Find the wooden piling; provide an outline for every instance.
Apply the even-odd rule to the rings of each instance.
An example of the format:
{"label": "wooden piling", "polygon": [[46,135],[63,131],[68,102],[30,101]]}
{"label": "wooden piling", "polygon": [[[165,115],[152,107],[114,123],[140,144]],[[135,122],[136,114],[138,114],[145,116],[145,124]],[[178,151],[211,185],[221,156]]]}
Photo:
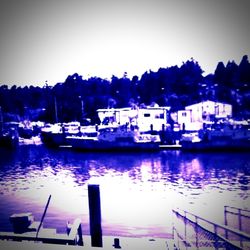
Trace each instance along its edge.
{"label": "wooden piling", "polygon": [[102,237],[101,218],[101,213],[100,196],[99,185],[93,184],[89,184],[88,186],[88,190],[89,210],[90,229],[91,241],[91,245],[94,247],[101,247],[103,246]]}
{"label": "wooden piling", "polygon": [[45,209],[42,216],[41,220],[36,233],[36,238],[38,236],[40,229],[43,223],[43,221],[45,217],[51,198],[51,196],[50,194],[47,202],[47,203],[45,207]]}

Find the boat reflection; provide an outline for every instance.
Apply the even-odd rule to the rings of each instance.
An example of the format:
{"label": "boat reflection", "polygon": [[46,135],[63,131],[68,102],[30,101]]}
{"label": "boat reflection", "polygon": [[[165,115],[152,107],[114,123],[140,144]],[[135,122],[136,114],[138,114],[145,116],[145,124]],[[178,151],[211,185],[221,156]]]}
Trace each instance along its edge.
{"label": "boat reflection", "polygon": [[190,161],[182,162],[181,161],[180,168],[180,174],[185,181],[192,181],[197,184],[204,178],[205,174],[204,169],[201,162],[196,158],[195,158]]}

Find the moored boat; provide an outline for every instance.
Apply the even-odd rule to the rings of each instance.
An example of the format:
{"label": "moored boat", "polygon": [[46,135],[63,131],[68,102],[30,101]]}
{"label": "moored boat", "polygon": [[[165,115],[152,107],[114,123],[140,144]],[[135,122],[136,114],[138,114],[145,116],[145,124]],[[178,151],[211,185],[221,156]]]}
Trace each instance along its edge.
{"label": "moored boat", "polygon": [[218,151],[216,150],[225,151],[250,151],[250,131],[248,125],[242,126],[233,126],[229,124],[221,124],[211,129],[203,129],[196,133],[183,134],[180,143],[182,147],[182,150],[195,151]]}
{"label": "moored boat", "polygon": [[13,149],[11,148],[16,148],[19,144],[19,138],[18,133],[16,128],[12,126],[6,126],[5,128],[1,129],[0,134],[0,146]]}
{"label": "moored boat", "polygon": [[50,124],[46,124],[41,130],[41,138],[42,142],[48,146],[55,147],[57,147],[67,145],[67,143],[66,136],[79,133],[80,125],[78,122],[73,122],[69,123],[62,123]]}
{"label": "moored boat", "polygon": [[132,129],[127,126],[123,125],[124,126],[114,125],[115,126],[110,125],[99,129],[98,130],[97,136],[91,136],[85,135],[81,136],[73,135],[66,137],[67,143],[72,146],[73,149],[83,150],[87,151],[91,150],[92,151],[136,151],[141,150],[145,151],[150,150],[158,150],[160,143],[160,139],[159,135],[144,134],[140,132],[137,128]]}

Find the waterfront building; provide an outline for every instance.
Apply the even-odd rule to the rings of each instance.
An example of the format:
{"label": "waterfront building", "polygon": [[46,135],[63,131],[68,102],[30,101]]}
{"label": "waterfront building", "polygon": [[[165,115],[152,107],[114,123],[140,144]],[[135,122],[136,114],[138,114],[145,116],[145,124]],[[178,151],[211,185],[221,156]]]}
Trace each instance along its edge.
{"label": "waterfront building", "polygon": [[145,132],[151,130],[158,131],[162,130],[163,125],[166,126],[167,122],[167,118],[170,107],[155,107],[135,108],[128,107],[124,108],[101,109],[97,109],[98,116],[102,124],[109,123],[116,123],[122,125],[128,124],[138,126],[141,132]]}
{"label": "waterfront building", "polygon": [[210,123],[214,121],[216,119],[224,119],[231,118],[232,116],[232,105],[230,104],[220,102],[216,102],[208,100],[202,102],[193,104],[185,107],[185,110],[181,110],[177,112],[177,118],[178,124],[180,124],[183,128],[183,124],[185,124],[185,129],[188,130],[198,130],[203,128],[203,124],[206,123]]}

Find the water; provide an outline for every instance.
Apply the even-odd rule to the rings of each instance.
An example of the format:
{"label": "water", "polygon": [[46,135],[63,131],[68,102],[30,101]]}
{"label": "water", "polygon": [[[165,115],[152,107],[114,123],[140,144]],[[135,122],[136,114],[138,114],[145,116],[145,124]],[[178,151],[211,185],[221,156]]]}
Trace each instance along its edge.
{"label": "water", "polygon": [[49,195],[53,195],[44,222],[44,227],[56,228],[58,232],[65,232],[66,223],[80,217],[83,222],[83,234],[89,234],[88,196],[87,192],[88,184],[99,184],[101,196],[102,228],[103,235],[134,236],[165,237],[171,237],[172,231],[172,208],[179,207],[219,223],[224,223],[224,215],[223,211],[225,205],[234,206],[245,209],[249,209],[250,199],[250,156],[246,153],[211,153],[195,154],[177,151],[164,151],[156,153],[89,153],[75,152],[69,149],[49,149],[41,145],[25,145],[19,147],[16,152],[11,152],[0,149],[0,231],[13,231],[8,217],[13,213],[26,212],[32,212],[36,220],[40,220]]}

